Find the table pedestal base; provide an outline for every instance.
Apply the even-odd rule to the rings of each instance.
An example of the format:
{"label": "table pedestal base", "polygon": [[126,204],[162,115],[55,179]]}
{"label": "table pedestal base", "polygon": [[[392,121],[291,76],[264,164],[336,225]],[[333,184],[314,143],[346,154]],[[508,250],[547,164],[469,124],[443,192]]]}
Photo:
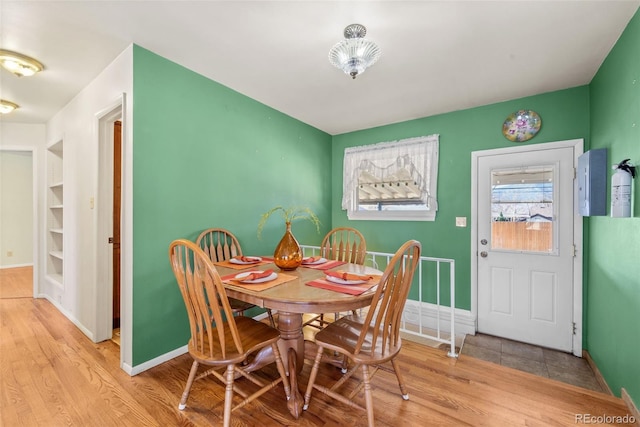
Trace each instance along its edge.
{"label": "table pedestal base", "polygon": [[302,412],[304,402],[297,383],[297,362],[298,356],[294,349],[290,348],[288,352],[288,358],[289,378],[291,390],[291,394],[287,404],[288,409],[295,419],[298,419]]}
{"label": "table pedestal base", "polygon": [[[297,382],[297,374],[301,372],[305,357],[314,361],[317,351],[317,345],[313,342],[304,340],[302,329],[302,314],[279,311],[278,316],[278,328],[281,334],[278,345],[290,381],[291,393],[287,406],[294,418],[298,419],[302,412],[303,398],[299,390]],[[264,366],[275,362],[275,358],[269,345],[258,352],[252,361],[243,368],[249,372],[257,370]],[[340,368],[345,369],[346,365],[342,356],[332,356],[325,354],[322,359],[322,363],[328,363]]]}

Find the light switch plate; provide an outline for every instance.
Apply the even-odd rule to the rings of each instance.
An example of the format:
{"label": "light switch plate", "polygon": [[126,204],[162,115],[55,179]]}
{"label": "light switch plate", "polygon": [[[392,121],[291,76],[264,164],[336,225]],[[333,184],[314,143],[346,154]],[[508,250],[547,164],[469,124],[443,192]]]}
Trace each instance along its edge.
{"label": "light switch plate", "polygon": [[466,227],[467,225],[467,218],[465,217],[456,217],[456,227]]}

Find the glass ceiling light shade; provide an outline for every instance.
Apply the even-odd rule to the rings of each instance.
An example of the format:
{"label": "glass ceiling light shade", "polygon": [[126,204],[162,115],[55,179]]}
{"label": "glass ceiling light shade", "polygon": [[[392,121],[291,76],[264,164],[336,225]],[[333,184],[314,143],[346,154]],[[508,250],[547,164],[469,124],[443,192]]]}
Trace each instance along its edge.
{"label": "glass ceiling light shade", "polygon": [[44,66],[36,60],[27,56],[14,52],[0,49],[0,65],[12,73],[19,77],[27,76],[31,76],[43,70]]}
{"label": "glass ceiling light shade", "polygon": [[9,101],[4,100],[0,99],[0,114],[7,114],[20,107],[18,105]]}
{"label": "glass ceiling light shade", "polygon": [[373,42],[364,38],[366,34],[366,29],[363,25],[357,24],[351,24],[344,29],[344,39],[331,48],[329,55],[329,60],[335,67],[339,68],[354,79],[377,61],[381,55],[381,49]]}

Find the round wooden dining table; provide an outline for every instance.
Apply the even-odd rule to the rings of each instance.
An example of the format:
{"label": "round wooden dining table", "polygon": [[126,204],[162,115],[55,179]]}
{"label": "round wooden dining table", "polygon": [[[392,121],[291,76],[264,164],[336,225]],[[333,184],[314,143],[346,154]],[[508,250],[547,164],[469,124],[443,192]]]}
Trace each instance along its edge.
{"label": "round wooden dining table", "polygon": [[[292,271],[281,270],[272,263],[266,263],[250,269],[254,271],[271,269],[278,274],[295,277],[289,281],[267,289],[259,290],[250,286],[241,286],[229,281],[224,281],[227,296],[265,308],[277,311],[277,327],[280,332],[279,348],[291,382],[292,396],[288,403],[289,410],[297,419],[302,409],[302,399],[297,386],[296,375],[303,367],[305,351],[310,355],[315,355],[315,344],[311,341],[305,341],[303,331],[303,313],[335,313],[349,311],[369,306],[375,291],[375,285],[360,295],[353,295],[307,285],[307,283],[325,277],[325,271],[302,266]],[[337,271],[369,275],[379,278],[383,273],[371,267],[345,263],[330,269]],[[270,347],[266,347],[244,368],[251,371],[273,362],[275,359]],[[220,265],[215,266],[222,278],[245,270],[236,270]]]}

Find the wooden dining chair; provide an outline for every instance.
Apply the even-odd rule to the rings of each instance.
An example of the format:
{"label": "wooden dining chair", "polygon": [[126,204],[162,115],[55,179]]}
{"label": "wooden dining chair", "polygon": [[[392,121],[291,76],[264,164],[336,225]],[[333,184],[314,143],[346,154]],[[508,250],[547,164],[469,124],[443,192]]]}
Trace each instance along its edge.
{"label": "wooden dining chair", "polygon": [[[190,325],[191,337],[188,343],[188,352],[194,359],[179,406],[180,411],[184,409],[194,381],[212,375],[225,384],[223,426],[229,426],[231,412],[249,403],[281,382],[283,383],[286,399],[290,398],[291,392],[285,370],[277,344],[280,334],[278,330],[266,324],[245,316],[234,316],[221,279],[211,260],[197,244],[185,239],[181,239],[172,242],[169,247],[169,258],[186,307]],[[270,382],[245,371],[243,365],[249,355],[268,346],[271,347],[280,377]],[[250,394],[239,388],[234,378],[240,376],[244,377],[260,388]],[[232,407],[234,392],[242,396],[242,401]],[[212,367],[197,375],[200,364]]]}
{"label": "wooden dining chair", "polygon": [[356,229],[349,227],[339,227],[333,229],[324,237],[320,247],[320,255],[325,258],[331,260],[338,260],[350,263],[364,265],[366,254],[366,242],[364,236]]}
{"label": "wooden dining chair", "polygon": [[[396,376],[403,399],[409,400],[408,393],[395,358],[401,350],[400,326],[402,313],[414,276],[415,271],[420,259],[421,245],[418,241],[410,240],[401,246],[390,261],[373,296],[372,303],[365,317],[354,315],[349,315],[336,320],[317,333],[315,339],[318,348],[306,390],[303,409],[308,409],[312,392],[315,389],[349,406],[366,412],[369,426],[374,426],[374,417],[371,379],[383,363],[390,362]],[[344,355],[354,363],[353,367],[330,388],[315,383],[322,355],[325,348]],[[362,382],[347,397],[337,391],[359,368],[362,372]],[[365,408],[352,400],[364,385]]]}
{"label": "wooden dining chair", "polygon": [[[234,234],[227,230],[222,228],[210,228],[203,231],[196,240],[196,244],[201,247],[213,263],[227,260],[234,257],[243,255],[241,247],[238,240]],[[229,298],[232,310],[234,314],[243,316],[246,310],[256,307],[254,304],[249,303],[233,298]],[[271,326],[275,327],[275,322],[271,310],[267,308],[267,313]]]}
{"label": "wooden dining chair", "polygon": [[[320,247],[320,256],[330,260],[337,260],[355,264],[364,265],[366,256],[366,241],[361,232],[356,229],[349,227],[339,227],[331,230],[324,237]],[[314,315],[304,322],[304,326],[312,326],[320,329],[330,323],[325,317],[324,313]],[[334,313],[334,320],[339,317],[339,313]],[[357,314],[354,310],[352,313]]]}

